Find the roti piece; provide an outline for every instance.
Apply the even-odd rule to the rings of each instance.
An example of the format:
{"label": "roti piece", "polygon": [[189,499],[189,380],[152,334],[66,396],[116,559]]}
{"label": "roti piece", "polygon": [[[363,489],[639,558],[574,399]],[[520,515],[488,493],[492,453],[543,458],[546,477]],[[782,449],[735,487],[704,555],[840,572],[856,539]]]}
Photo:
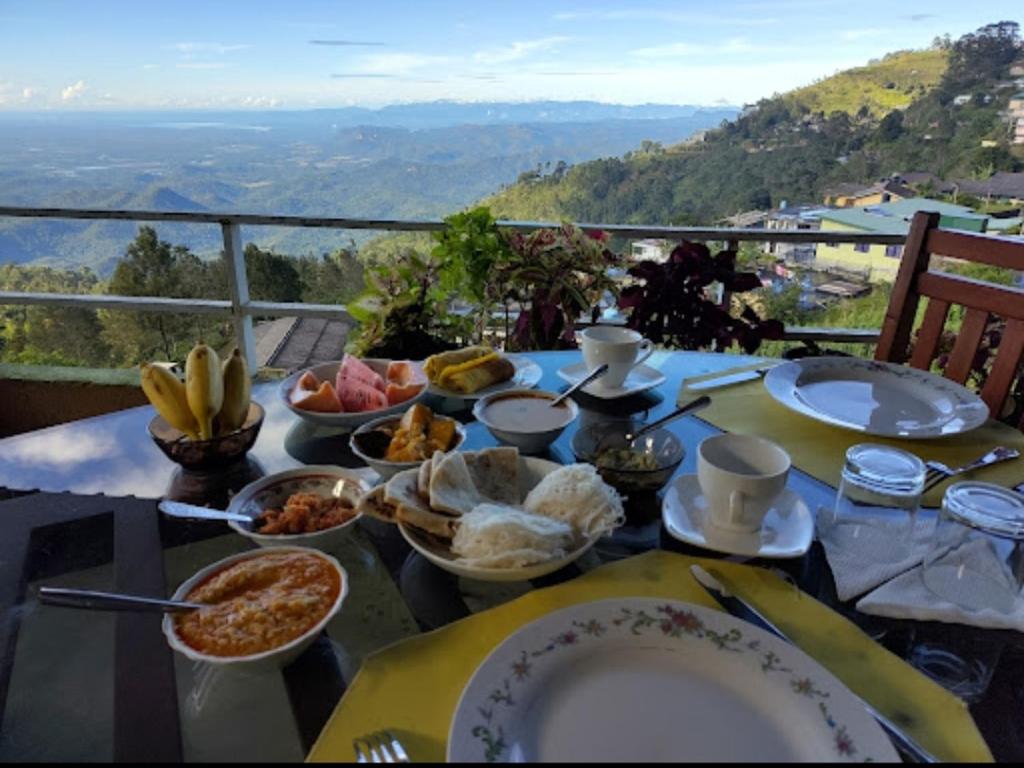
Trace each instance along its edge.
{"label": "roti piece", "polygon": [[477,490],[462,453],[453,452],[443,456],[439,464],[434,467],[430,479],[429,507],[435,511],[460,516],[470,511],[485,500]]}
{"label": "roti piece", "polygon": [[417,489],[421,497],[429,499],[429,483],[433,466],[432,458],[429,458],[422,462],[418,470]]}
{"label": "roti piece", "polygon": [[403,505],[399,505],[396,512],[397,521],[445,540],[452,540],[458,528],[458,522],[456,518],[435,513],[428,509]]}
{"label": "roti piece", "polygon": [[433,511],[418,491],[418,468],[399,472],[386,483],[384,493],[385,499],[396,508],[395,518],[398,521],[446,539],[451,539],[455,532],[456,522],[454,518]]}
{"label": "roti piece", "polygon": [[520,504],[518,472],[519,466],[519,458],[518,449],[514,447],[496,447],[463,454],[470,475],[477,490],[486,500],[514,506]]}
{"label": "roti piece", "polygon": [[397,508],[385,501],[383,485],[379,485],[360,497],[355,507],[357,512],[388,522],[394,523]]}

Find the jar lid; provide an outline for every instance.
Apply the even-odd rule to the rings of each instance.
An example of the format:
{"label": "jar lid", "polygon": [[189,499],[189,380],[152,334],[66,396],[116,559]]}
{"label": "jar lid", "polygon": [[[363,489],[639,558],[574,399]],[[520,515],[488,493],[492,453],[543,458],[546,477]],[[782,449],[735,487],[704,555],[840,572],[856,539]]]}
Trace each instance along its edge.
{"label": "jar lid", "polygon": [[848,481],[877,490],[904,493],[921,493],[926,473],[925,465],[916,455],[894,447],[877,444],[857,444],[848,449],[842,475]]}
{"label": "jar lid", "polygon": [[961,482],[952,485],[948,488],[943,499],[943,509],[955,520],[976,529],[1018,539],[1024,539],[1024,495],[993,484],[978,482]]}

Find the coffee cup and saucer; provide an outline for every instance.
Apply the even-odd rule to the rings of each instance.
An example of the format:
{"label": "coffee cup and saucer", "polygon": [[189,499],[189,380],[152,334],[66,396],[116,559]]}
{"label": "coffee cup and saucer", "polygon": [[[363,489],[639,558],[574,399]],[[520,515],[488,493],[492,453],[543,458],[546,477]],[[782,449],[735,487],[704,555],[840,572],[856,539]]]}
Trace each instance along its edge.
{"label": "coffee cup and saucer", "polygon": [[692,545],[728,554],[764,558],[789,558],[801,556],[809,549],[814,533],[814,521],[810,510],[798,495],[785,487],[791,465],[789,454],[775,443],[758,437],[734,434],[723,434],[707,438],[699,444],[697,451],[697,474],[680,476],[668,488],[663,504],[663,518],[666,529],[674,538]]}
{"label": "coffee cup and saucer", "polygon": [[667,379],[659,370],[643,364],[655,351],[653,343],[634,330],[617,326],[599,325],[588,328],[581,333],[583,361],[563,367],[557,371],[560,378],[573,385],[603,364],[608,364],[609,371],[581,389],[585,393],[598,398],[611,399],[637,394],[664,383]]}

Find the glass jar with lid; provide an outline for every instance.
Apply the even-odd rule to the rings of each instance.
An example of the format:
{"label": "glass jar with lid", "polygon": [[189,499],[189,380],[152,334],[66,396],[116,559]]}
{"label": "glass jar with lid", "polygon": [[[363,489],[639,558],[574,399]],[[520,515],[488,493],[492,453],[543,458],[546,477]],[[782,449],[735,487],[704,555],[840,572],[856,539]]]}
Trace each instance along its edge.
{"label": "glass jar with lid", "polygon": [[932,544],[923,564],[923,580],[928,589],[941,598],[973,612],[989,609],[1004,613],[1010,613],[1021,607],[1024,584],[1024,495],[995,485],[978,482],[960,482],[949,487],[945,493]]}

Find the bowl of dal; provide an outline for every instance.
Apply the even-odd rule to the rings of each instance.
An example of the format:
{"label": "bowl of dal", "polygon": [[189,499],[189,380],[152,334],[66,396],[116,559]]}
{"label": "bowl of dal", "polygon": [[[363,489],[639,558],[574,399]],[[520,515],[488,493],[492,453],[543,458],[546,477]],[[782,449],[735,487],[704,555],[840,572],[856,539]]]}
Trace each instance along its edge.
{"label": "bowl of dal", "polygon": [[517,389],[494,393],[477,401],[473,409],[473,414],[500,443],[518,448],[521,453],[528,454],[540,453],[546,450],[578,416],[579,408],[570,397],[555,406],[550,405],[559,395],[554,392],[526,389]]}

